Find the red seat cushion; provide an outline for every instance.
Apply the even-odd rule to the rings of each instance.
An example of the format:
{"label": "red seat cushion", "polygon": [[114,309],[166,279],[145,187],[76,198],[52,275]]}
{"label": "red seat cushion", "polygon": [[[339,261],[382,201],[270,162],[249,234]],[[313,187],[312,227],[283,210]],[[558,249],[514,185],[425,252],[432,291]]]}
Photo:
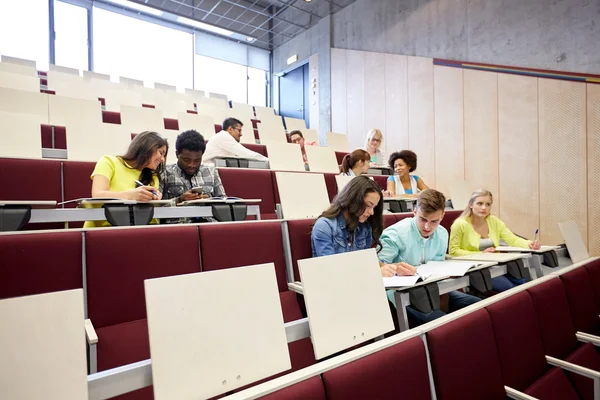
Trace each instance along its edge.
{"label": "red seat cushion", "polygon": [[571,400],[575,400],[579,399],[576,392],[569,382],[563,370],[557,368],[553,368],[546,373],[525,390],[523,391],[529,395],[539,399],[550,399]]}
{"label": "red seat cushion", "polygon": [[[427,332],[427,339],[432,371],[438,400],[470,399],[505,400],[505,392],[490,316],[486,310],[481,309]],[[465,387],[465,377],[468,377],[468,387]]]}
{"label": "red seat cushion", "polygon": [[46,200],[62,202],[61,176],[61,162],[54,160],[5,159],[0,159],[0,199],[5,200],[34,200],[41,201]]}
{"label": "red seat cushion", "polygon": [[545,373],[548,367],[545,358],[545,354],[533,303],[528,292],[524,291],[516,294],[499,302],[489,305],[487,309],[492,321],[504,381],[508,386],[518,390],[523,390],[534,382]]}
{"label": "red seat cushion", "polygon": [[145,227],[139,228],[91,230],[86,233],[88,308],[89,317],[96,328],[114,325],[146,318],[144,280],[154,278],[200,272],[198,235],[196,226],[172,226],[170,227]]}
{"label": "red seat cushion", "polygon": [[104,123],[121,124],[121,117],[119,112],[106,111],[102,111],[102,118]]}
{"label": "red seat cushion", "polygon": [[571,317],[568,306],[568,302],[564,288],[560,279],[554,279],[549,281],[539,284],[528,289],[530,295],[534,305],[538,323],[543,341],[546,355],[559,358],[563,358],[567,356],[579,346],[576,336],[576,332]]}
{"label": "red seat cushion", "polygon": [[451,227],[454,221],[462,214],[463,210],[449,210],[445,212],[444,216],[440,224],[449,232],[451,231]]}
{"label": "red seat cushion", "polygon": [[388,176],[382,175],[376,175],[372,177],[378,185],[379,185],[382,190],[386,190],[387,188],[387,182]]}
{"label": "red seat cushion", "polygon": [[[285,260],[284,256],[281,226],[281,222],[243,222],[239,223],[215,224],[199,225],[200,235],[202,266],[202,271],[211,271],[235,267],[246,266],[268,263],[274,263],[278,286],[280,292],[288,291]],[[231,243],[235,245],[234,249],[230,247]]]}
{"label": "red seat cushion", "polygon": [[178,121],[177,119],[169,118],[164,118],[164,123],[165,129],[172,130],[179,130],[179,126]]}
{"label": "red seat cushion", "polygon": [[339,174],[329,173],[324,173],[325,182],[327,189],[330,202],[332,202],[335,197],[337,194],[337,182],[335,177]]}
{"label": "red seat cushion", "polygon": [[148,359],[150,358],[150,352],[147,319],[142,319],[95,329],[98,336],[97,353],[98,371],[102,371]]}
{"label": "red seat cushion", "polygon": [[57,233],[45,233],[10,235],[0,236],[0,298],[5,298],[23,296],[81,288],[83,287],[82,268],[82,232],[59,232]]}
{"label": "red seat cushion", "polygon": [[322,381],[320,376],[315,376],[267,395],[259,398],[265,400],[325,400],[326,397]]}
{"label": "red seat cushion", "polygon": [[[91,192],[92,184],[91,175],[95,167],[95,162],[86,162],[64,161],[63,164],[63,169],[64,189],[65,201],[72,200],[79,198],[84,198],[91,197]],[[65,206],[68,207],[76,207],[76,203],[70,203]]]}
{"label": "red seat cushion", "polygon": [[297,296],[298,296],[295,292],[288,290],[279,293],[283,316],[285,323],[302,319],[302,315],[298,301]]}
{"label": "red seat cushion", "polygon": [[[576,350],[572,354],[565,358],[565,361],[596,371],[600,371],[600,355],[593,344],[589,343],[584,343]],[[593,380],[574,373],[566,372],[567,375],[582,399],[589,400],[593,400],[594,398]]]}
{"label": "red seat cushion", "polygon": [[[55,149],[67,149],[66,144],[66,128],[63,126],[52,126],[42,124],[41,128],[42,148]],[[54,135],[52,134],[53,129],[54,127]]]}
{"label": "red seat cushion", "polygon": [[600,311],[600,258],[585,265],[586,270],[587,270],[590,277],[596,300],[597,307]]}
{"label": "red seat cushion", "polygon": [[328,400],[343,399],[378,399],[382,400],[403,398],[412,400],[431,399],[427,360],[423,341],[417,337],[398,344],[325,372],[322,376]]}
{"label": "red seat cushion", "polygon": [[315,221],[312,219],[306,219],[304,220],[291,220],[287,221],[290,243],[290,250],[293,267],[294,277],[294,281],[301,281],[297,261],[302,259],[312,258],[311,227]]}
{"label": "red seat cushion", "polygon": [[596,335],[600,330],[600,322],[599,315],[591,279],[585,267],[581,267],[560,276],[564,285],[568,300],[569,308],[576,330]]}
{"label": "red seat cushion", "polygon": [[260,210],[262,219],[276,219],[275,206],[275,201],[272,177],[270,170],[261,170],[238,168],[219,168],[219,174],[226,192],[230,196],[238,197],[248,199],[261,199]]}
{"label": "red seat cushion", "polygon": [[243,146],[266,157],[268,157],[268,155],[267,150],[265,145],[257,144],[242,143]]}
{"label": "red seat cushion", "polygon": [[396,223],[397,221],[396,215],[394,214],[385,214],[384,213],[383,218],[384,229]]}
{"label": "red seat cushion", "polygon": [[344,152],[339,152],[337,151],[335,152],[338,165],[341,165],[344,157],[346,155],[350,153]]}

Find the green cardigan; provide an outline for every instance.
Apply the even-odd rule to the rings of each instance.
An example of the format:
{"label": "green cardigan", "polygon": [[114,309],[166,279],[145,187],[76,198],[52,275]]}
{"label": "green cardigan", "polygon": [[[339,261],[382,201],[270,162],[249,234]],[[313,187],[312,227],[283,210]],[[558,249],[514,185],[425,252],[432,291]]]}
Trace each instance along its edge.
{"label": "green cardigan", "polygon": [[[460,217],[455,220],[451,228],[449,248],[449,256],[460,256],[480,252],[479,247],[481,237],[474,229],[469,217]],[[513,234],[501,220],[495,216],[489,215],[486,219],[489,230],[489,238],[492,240],[494,247],[498,247],[501,238],[510,246],[515,247],[528,248],[529,241],[521,238]]]}

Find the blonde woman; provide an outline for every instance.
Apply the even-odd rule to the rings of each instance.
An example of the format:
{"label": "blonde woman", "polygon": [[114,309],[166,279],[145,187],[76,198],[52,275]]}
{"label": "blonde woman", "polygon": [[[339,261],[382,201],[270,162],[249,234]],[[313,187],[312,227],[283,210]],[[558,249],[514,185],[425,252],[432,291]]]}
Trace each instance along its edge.
{"label": "blonde woman", "polygon": [[[459,218],[455,220],[451,228],[449,250],[450,256],[458,256],[481,252],[494,252],[495,248],[499,246],[500,240],[504,240],[509,246],[533,249],[539,249],[541,244],[537,241],[530,241],[519,237],[512,233],[506,225],[497,217],[490,214],[493,201],[492,193],[487,190],[478,190],[471,195],[468,205]],[[495,291],[501,292],[512,288],[524,282],[523,280],[515,279],[509,276],[501,276],[492,279],[492,286]]]}
{"label": "blonde woman", "polygon": [[385,165],[386,160],[381,147],[383,141],[383,137],[382,132],[378,129],[370,129],[367,133],[365,144],[365,149],[369,153],[370,157],[370,162],[372,166],[377,165]]}

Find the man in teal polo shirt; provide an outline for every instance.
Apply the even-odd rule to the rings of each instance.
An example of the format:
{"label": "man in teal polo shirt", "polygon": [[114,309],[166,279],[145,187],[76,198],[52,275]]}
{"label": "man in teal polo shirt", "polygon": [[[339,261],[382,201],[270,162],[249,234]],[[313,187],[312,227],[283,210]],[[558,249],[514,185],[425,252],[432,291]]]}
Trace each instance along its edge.
{"label": "man in teal polo shirt", "polygon": [[[378,255],[381,262],[387,264],[402,264],[416,267],[429,261],[443,261],[447,252],[448,242],[448,231],[440,224],[443,218],[446,200],[442,193],[433,189],[429,189],[420,193],[414,213],[414,217],[404,219],[385,229],[381,237],[382,249]],[[449,295],[449,311],[454,311],[479,301],[479,298],[459,291],[451,291]],[[428,322],[445,315],[444,311],[438,310],[428,313],[423,313],[410,306],[406,308],[408,316],[415,326]],[[395,306],[394,291],[388,291],[388,297]]]}

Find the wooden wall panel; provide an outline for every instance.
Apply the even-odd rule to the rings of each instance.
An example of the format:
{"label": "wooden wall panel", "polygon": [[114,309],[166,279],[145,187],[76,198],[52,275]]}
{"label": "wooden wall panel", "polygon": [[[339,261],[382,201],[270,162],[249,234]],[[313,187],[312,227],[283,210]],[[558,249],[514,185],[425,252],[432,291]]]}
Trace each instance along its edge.
{"label": "wooden wall panel", "polygon": [[553,244],[564,242],[557,223],[570,220],[575,220],[587,244],[587,180],[586,175],[587,163],[586,134],[586,83],[563,81],[539,78],[539,133],[540,177],[540,238],[544,243]]}
{"label": "wooden wall panel", "polygon": [[346,50],[331,48],[331,124],[333,132],[347,134],[347,112],[346,114],[347,101],[346,66],[347,68],[346,55]]}
{"label": "wooden wall panel", "polygon": [[497,73],[493,72],[478,71],[464,69],[464,112],[465,134],[465,179],[472,190],[486,189],[492,192],[494,196],[494,206],[491,212],[497,215],[501,201],[498,190],[498,94]]}
{"label": "wooden wall panel", "polygon": [[350,149],[363,148],[366,135],[365,116],[365,52],[348,50],[346,54],[346,58],[347,66],[346,71],[347,93],[347,105],[346,109],[347,123],[346,131],[348,135],[348,140]]}
{"label": "wooden wall panel", "polygon": [[461,68],[434,66],[435,142],[435,175],[436,189],[444,193],[448,199],[450,197],[449,189],[454,181],[464,181],[464,141],[463,108],[463,72]]}
{"label": "wooden wall panel", "polygon": [[367,131],[373,128],[377,128],[382,131],[384,139],[382,147],[386,155],[385,146],[388,135],[388,131],[386,128],[385,87],[385,60],[381,53],[365,52],[365,117],[365,137]]}
{"label": "wooden wall panel", "polygon": [[435,176],[435,160],[434,119],[433,60],[430,58],[416,57],[408,57],[408,83],[409,147],[412,150],[418,155],[418,167],[416,174],[422,177],[427,184],[431,187],[436,187]]}
{"label": "wooden wall panel", "polygon": [[600,152],[600,85],[591,84],[587,84],[587,134],[588,166],[587,170],[588,180],[588,251],[591,256],[600,256]]}
{"label": "wooden wall panel", "polygon": [[513,232],[532,239],[539,226],[539,178],[538,155],[538,78],[506,74],[498,74],[498,105],[499,113],[498,117],[499,153],[499,194],[503,201],[497,209],[500,217]]}
{"label": "wooden wall panel", "polygon": [[393,152],[408,148],[408,94],[407,71],[407,57],[401,55],[385,54],[385,115],[386,119],[385,146],[385,150],[388,157]]}

